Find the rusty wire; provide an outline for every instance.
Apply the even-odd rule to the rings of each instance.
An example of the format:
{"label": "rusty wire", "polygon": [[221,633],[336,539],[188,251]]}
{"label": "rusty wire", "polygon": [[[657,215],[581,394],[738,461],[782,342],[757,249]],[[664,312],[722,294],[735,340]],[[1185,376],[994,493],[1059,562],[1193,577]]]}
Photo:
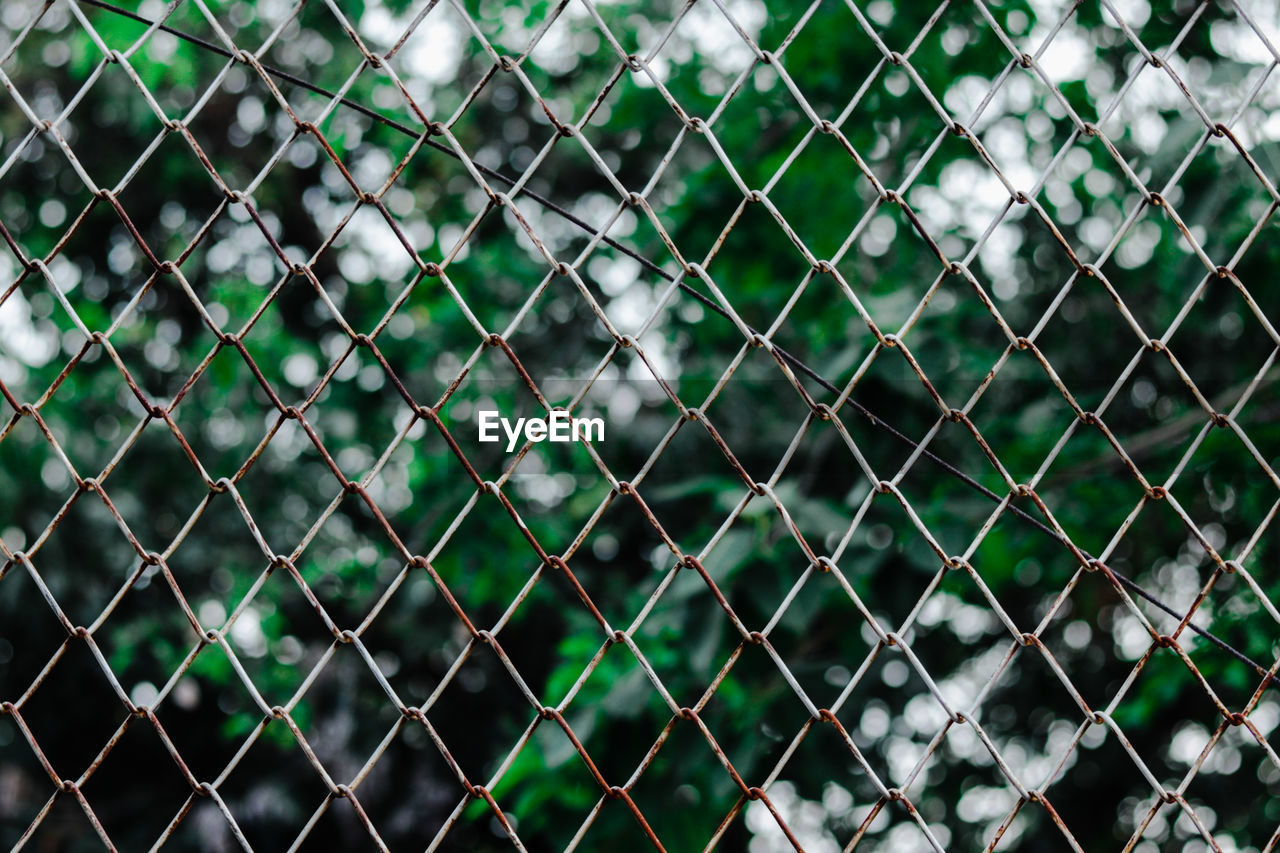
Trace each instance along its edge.
{"label": "rusty wire", "polygon": [[[992,850],[1023,807],[1043,807],[1073,849],[1082,848],[1052,806],[1049,787],[1092,726],[1112,731],[1152,789],[1151,806],[1129,842],[1131,848],[1160,809],[1170,805],[1187,815],[1210,847],[1222,849],[1184,794],[1226,728],[1243,725],[1278,769],[1280,758],[1249,717],[1280,669],[1280,658],[1266,667],[1191,621],[1213,587],[1227,573],[1241,576],[1276,622],[1280,614],[1242,563],[1280,509],[1278,500],[1241,553],[1221,555],[1170,490],[1212,428],[1233,432],[1277,489],[1280,478],[1236,420],[1277,361],[1276,349],[1224,412],[1216,410],[1168,345],[1210,280],[1229,280],[1279,348],[1280,337],[1233,269],[1280,205],[1280,192],[1231,130],[1280,61],[1280,52],[1236,0],[1228,4],[1253,29],[1273,59],[1235,113],[1218,122],[1167,62],[1208,5],[1200,2],[1173,44],[1154,55],[1108,0],[1099,1],[1140,57],[1097,123],[1082,120],[1040,60],[1080,4],[1070,3],[1042,43],[1022,51],[981,0],[973,0],[974,18],[993,30],[1009,53],[1008,61],[972,114],[958,121],[912,66],[912,57],[948,5],[945,0],[901,53],[885,42],[854,1],[846,5],[881,55],[868,80],[891,66],[904,71],[938,116],[937,140],[897,187],[884,186],[841,130],[865,91],[863,86],[836,118],[821,118],[780,61],[822,0],[815,0],[785,39],[771,51],[756,43],[721,2],[711,0],[755,56],[707,117],[689,116],[649,66],[694,3],[684,4],[646,56],[627,52],[589,0],[560,0],[520,55],[501,55],[458,1],[450,0],[493,64],[448,120],[433,120],[415,103],[389,61],[437,4],[429,2],[389,52],[374,54],[333,0],[322,0],[364,57],[340,91],[327,90],[260,60],[300,11],[300,3],[253,52],[236,44],[201,0],[192,0],[221,45],[166,26],[178,3],[154,21],[101,0],[64,0],[101,55],[96,70],[58,117],[40,117],[0,68],[0,80],[32,127],[0,169],[2,178],[32,139],[45,137],[94,196],[46,258],[29,258],[1,221],[0,234],[23,270],[0,295],[0,305],[27,281],[44,281],[85,342],[39,399],[20,401],[0,380],[0,394],[12,412],[0,441],[26,417],[34,421],[75,482],[75,490],[41,533],[21,551],[1,542],[0,581],[12,570],[28,573],[67,634],[63,644],[20,696],[0,698],[0,712],[12,718],[52,783],[51,796],[17,845],[28,841],[61,796],[74,797],[109,850],[116,848],[81,789],[131,725],[152,726],[190,787],[190,796],[155,844],[162,847],[201,797],[215,802],[237,842],[251,848],[219,789],[267,726],[278,720],[289,730],[328,791],[293,845],[300,844],[336,799],[348,799],[376,845],[387,848],[356,793],[393,738],[405,726],[422,726],[457,777],[459,802],[428,848],[436,849],[471,801],[482,800],[518,850],[525,845],[491,792],[543,722],[563,729],[601,791],[568,849],[575,849],[607,800],[623,802],[656,849],[664,846],[630,792],[678,724],[696,725],[741,794],[706,847],[712,849],[748,802],[762,802],[795,849],[804,849],[767,792],[814,725],[831,725],[881,796],[847,847],[855,848],[881,809],[900,806],[937,851],[944,848],[914,805],[912,788],[936,746],[953,725],[972,728],[1019,799],[987,847]],[[496,481],[483,480],[438,414],[485,350],[499,349],[545,410],[552,408],[508,340],[555,277],[569,278],[613,341],[567,409],[577,407],[620,350],[631,349],[654,372],[639,340],[678,290],[734,324],[743,336],[736,356],[704,401],[690,407],[657,372],[652,373],[680,414],[639,471],[619,480],[590,445],[587,452],[612,488],[563,554],[549,553],[524,523],[503,489],[532,446],[526,442]],[[1096,408],[1084,410],[1035,345],[1052,309],[1025,335],[1016,334],[968,266],[1014,206],[1026,206],[1053,234],[1075,267],[1053,302],[1054,309],[1080,279],[1095,278],[1109,292],[1135,338],[1135,354]],[[218,341],[167,405],[150,399],[110,341],[128,310],[101,331],[88,328],[59,288],[50,264],[89,212],[103,204],[113,209],[152,269],[129,309],[165,275],[178,282]],[[118,199],[154,147],[113,187],[98,186],[80,165],[59,127],[108,63],[123,67],[169,134],[183,136],[224,197],[181,254],[170,260],[157,256]],[[748,204],[766,208],[809,265],[797,293],[819,275],[832,276],[878,342],[842,389],[772,341],[787,311],[763,332],[744,322],[707,268]],[[223,180],[187,127],[206,101],[179,120],[167,115],[129,63],[132,55],[161,30],[230,60],[207,89],[212,92],[237,64],[254,72],[296,128],[244,190]],[[1175,788],[1160,783],[1111,716],[1157,648],[1174,649],[1223,717],[1208,746]],[[1008,652],[971,707],[952,708],[907,639],[924,601],[952,570],[970,575],[1009,634]],[[1151,646],[1106,708],[1091,708],[1040,637],[1085,573],[1100,572],[1150,637]],[[606,780],[563,714],[611,645],[626,645],[671,711],[670,721],[629,778]],[[749,644],[763,646],[809,717],[775,767],[758,785],[741,776],[699,715]],[[913,769],[896,787],[884,782],[836,717],[872,661],[885,652],[901,655],[932,693],[947,719]],[[422,705],[407,705],[382,674],[361,637],[412,571],[426,571],[469,637],[447,676]],[[355,648],[401,716],[359,772],[346,781],[332,777],[291,715],[307,689],[343,643]],[[1079,706],[1080,724],[1048,777],[1038,783],[1019,778],[978,721],[978,709],[1017,655],[1040,654]],[[836,577],[878,641],[831,706],[816,705],[770,643],[769,634],[816,572]],[[196,778],[154,713],[203,649],[213,644],[225,654],[263,716],[231,761],[214,780]],[[431,722],[431,708],[468,656],[481,645],[492,647],[529,704],[529,724],[489,780],[468,778]],[[74,642],[84,642],[129,714],[89,766],[76,778],[58,774],[24,720],[23,707]],[[699,575],[742,640],[696,703],[678,704],[632,637],[680,572]],[[363,502],[403,560],[403,569],[356,628],[341,628],[330,616],[294,564],[348,494]],[[288,573],[323,620],[334,640],[287,703],[270,706],[240,663],[226,636],[274,572]],[[528,685],[499,642],[504,625],[541,576],[563,575],[600,628],[600,649],[565,696],[548,706]],[[135,704],[110,668],[93,635],[144,571],[158,568],[199,639],[149,707]],[[420,421],[440,432],[475,490],[444,536],[424,555],[408,549],[367,489],[386,462]],[[137,555],[138,566],[92,625],[77,625],[65,614],[32,559],[74,504],[90,495],[102,502]],[[707,430],[744,483],[741,497],[711,540],[695,553],[681,548],[645,502],[644,479],[680,429],[695,422]],[[1077,547],[1035,490],[1072,434],[1096,428],[1144,491],[1124,526],[1098,556]],[[493,497],[528,540],[535,569],[504,615],[488,629],[475,625],[431,565],[457,527],[485,497]],[[235,349],[277,412],[274,423],[234,476],[214,479],[204,469],[172,414],[221,350]],[[1016,482],[987,445],[969,414],[1015,351],[1030,352],[1076,415],[1029,482]],[[939,559],[938,572],[901,625],[884,626],[856,593],[839,561],[876,495],[892,495]],[[610,624],[573,572],[572,557],[609,505],[619,498],[634,502],[672,554],[671,567],[631,625]],[[162,551],[150,550],[137,538],[111,499],[108,479],[146,425],[163,420],[209,491],[179,536]],[[360,333],[346,323],[310,267],[359,209],[376,208],[416,262],[418,273],[371,332]],[[252,589],[220,626],[204,626],[183,595],[166,562],[214,495],[230,494],[261,550],[265,565]],[[834,256],[819,259],[769,199],[769,191],[817,134],[831,134],[845,149],[878,196]],[[732,524],[756,500],[766,501],[785,524],[809,563],[766,625],[754,631],[740,618],[702,563]],[[284,403],[242,342],[290,276],[306,277],[350,339],[298,406]],[[1007,345],[975,393],[959,408],[945,402],[912,353],[906,338],[940,285],[955,276],[970,286],[1002,330]],[[357,202],[311,259],[292,258],[270,233],[251,194],[299,136],[312,135],[355,193]],[[292,551],[278,553],[259,533],[237,486],[276,432],[296,420],[335,479],[334,499]],[[1151,483],[1104,421],[1105,412],[1148,351],[1166,359],[1203,409],[1204,423],[1165,483]],[[363,347],[414,413],[363,479],[349,480],[307,417],[344,361]],[[809,412],[771,476],[761,481],[743,468],[706,413],[752,348],[765,348]],[[40,412],[70,372],[96,347],[112,361],[146,414],[103,470],[87,477],[75,469]],[[429,406],[414,397],[379,348],[377,339],[412,289],[425,279],[439,279],[476,332],[475,348],[443,395]],[[241,329],[225,330],[210,315],[179,267],[231,205],[241,206],[263,234],[286,272]],[[897,207],[940,263],[935,280],[901,328],[884,332],[836,267],[879,209]],[[807,541],[774,488],[811,424],[830,421],[872,485],[836,548],[826,554]],[[1100,269],[1148,207],[1168,217],[1206,270],[1171,324],[1158,336],[1145,329]],[[1234,257],[1222,265],[1212,260],[1168,198],[1187,167],[1214,137],[1230,142],[1272,201]],[[950,259],[907,202],[907,191],[949,134],[966,140],[1009,192],[1003,207],[962,260]],[[1140,197],[1105,249],[1091,262],[1082,261],[1037,198],[1053,168],[1086,136],[1099,139]],[[487,215],[507,208],[546,261],[548,271],[504,330],[485,329],[450,279],[447,269]],[[412,157],[427,146],[460,161],[489,201],[440,261],[424,261],[381,200]],[[1079,565],[1033,631],[1022,630],[985,585],[969,559],[1005,513],[1054,538]],[[1166,185],[1153,191],[1100,128],[1147,67],[1169,76],[1204,129]],[[690,133],[704,136],[743,196],[717,244],[701,262],[686,259],[647,199]],[[1001,84],[1017,72],[1039,79],[1075,128],[1034,184],[1020,190],[1000,169],[973,130]],[[744,183],[714,133],[725,108],[759,65],[771,65],[811,127],[770,181],[757,190]],[[581,131],[625,74],[645,75],[684,125],[665,158],[643,189],[626,188]],[[1176,610],[1107,564],[1113,550],[1144,505],[1167,501],[1216,567],[1187,611]],[[617,57],[617,67],[587,111],[574,119],[557,116],[520,66],[569,2],[582,2]],[[473,161],[450,130],[494,74],[511,74],[535,97],[557,132],[514,179]],[[922,457],[996,504],[981,529],[961,555],[945,552],[898,485]],[[635,335],[619,332],[577,271],[601,244],[624,253],[670,285]],[[359,186],[319,127],[339,107],[350,108],[413,138],[416,142],[377,191]],[[617,193],[613,216],[599,229],[524,186],[556,145],[578,144]],[[938,408],[937,420],[918,442],[852,398],[872,363],[899,353]],[[1261,680],[1245,708],[1231,710],[1199,672],[1179,640],[1184,629],[1196,633],[1255,670]],[[947,422],[963,424],[1004,482],[1004,495],[992,491],[928,448]],[[392,80],[423,127],[413,129],[345,96],[356,77],[370,68]],[[526,198],[589,233],[590,241],[572,261],[556,258],[519,209]],[[840,418],[847,410],[910,447],[907,460],[887,477],[866,459]],[[676,276],[606,234],[629,208],[647,217],[682,272]],[[127,17],[148,27],[127,50],[110,50],[79,6],[83,4]],[[301,121],[274,81],[303,87],[329,100],[320,120]],[[1180,621],[1172,633],[1162,634],[1131,597],[1137,595]],[[801,375],[837,396],[830,405],[813,400]],[[10,48],[11,55],[55,0],[47,0]],[[1043,521],[1012,503],[1018,497],[1034,501]]]}
{"label": "rusty wire", "polygon": [[[914,450],[919,449],[923,457],[989,500],[1000,503],[1000,496],[932,451],[918,443],[851,397],[844,404],[861,414],[873,425]],[[325,97],[410,137],[417,138],[421,133],[366,106],[269,64],[260,63],[262,71],[278,79]],[[681,277],[671,274],[642,254],[604,234],[600,242],[635,260],[649,272],[673,283],[705,307],[727,319],[732,319],[727,310]],[[831,393],[840,394],[840,389],[807,364],[781,346],[774,345],[771,350],[791,367]],[[1209,631],[1189,621],[1187,628],[1210,642],[1267,678],[1273,678],[1267,669]],[[589,233],[595,230],[584,220],[537,192],[523,187],[521,194],[568,222]],[[1168,614],[1180,618],[1181,614],[1122,573],[1112,568],[1116,580],[1144,599]],[[230,52],[206,40],[163,24],[158,29],[225,58],[234,58]],[[1017,505],[1008,505],[1006,511],[1041,532],[1062,542],[1056,531]],[[156,22],[102,0],[82,0],[87,4],[150,26]],[[480,173],[509,187],[515,186],[516,180],[482,164],[472,164]],[[450,157],[460,160],[460,155],[452,148],[429,137],[424,144]],[[756,328],[745,326],[752,335],[760,334]],[[1081,552],[1090,561],[1097,559],[1085,552]]]}

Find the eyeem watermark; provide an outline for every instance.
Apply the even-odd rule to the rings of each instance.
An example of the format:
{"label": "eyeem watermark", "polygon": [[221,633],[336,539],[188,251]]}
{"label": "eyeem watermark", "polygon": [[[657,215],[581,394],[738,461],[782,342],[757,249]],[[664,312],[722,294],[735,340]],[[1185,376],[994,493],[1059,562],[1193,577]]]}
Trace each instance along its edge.
{"label": "eyeem watermark", "polygon": [[492,410],[483,410],[478,413],[479,421],[479,442],[497,442],[502,439],[497,430],[500,426],[507,439],[506,453],[513,452],[522,437],[526,440],[534,443],[548,440],[554,442],[587,441],[604,441],[604,423],[602,418],[577,418],[562,410],[551,411],[548,418],[519,418],[513,423]]}

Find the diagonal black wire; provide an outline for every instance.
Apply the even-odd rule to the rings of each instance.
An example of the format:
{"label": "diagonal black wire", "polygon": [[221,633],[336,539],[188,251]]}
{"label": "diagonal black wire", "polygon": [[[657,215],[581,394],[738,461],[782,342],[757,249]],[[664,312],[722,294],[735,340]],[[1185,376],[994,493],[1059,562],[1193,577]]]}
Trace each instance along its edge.
{"label": "diagonal black wire", "polygon": [[[996,503],[1004,502],[1004,498],[892,426],[850,397],[845,401],[872,424],[909,447],[980,494]],[[259,63],[263,71],[281,80],[332,100],[417,140],[423,133],[363,105],[277,67]],[[725,309],[680,278],[666,271],[648,258],[603,234],[600,241],[633,259],[650,272],[672,282],[703,305],[723,317],[733,319]],[[1086,552],[1075,548],[1079,553],[1106,571],[1108,575],[1149,603],[1181,622],[1185,616],[1153,595],[1127,576],[1104,564]],[[1262,675],[1265,683],[1280,686],[1280,680],[1259,663],[1215,635],[1188,620],[1186,627]],[[527,188],[522,188],[521,193],[545,209],[591,234],[597,230],[587,222],[549,199]],[[842,391],[797,357],[775,344],[772,349],[782,359],[826,390],[839,396]],[[233,53],[214,43],[161,23],[157,29],[221,57],[240,61]],[[1021,508],[1009,503],[1005,509],[1065,546],[1076,547],[1053,529]],[[151,27],[157,22],[102,0],[80,0],[84,3]],[[515,186],[515,180],[489,167],[473,163],[479,172],[509,187]],[[455,159],[462,159],[453,149],[428,137],[424,144]],[[754,334],[760,334],[754,327],[746,326]]]}

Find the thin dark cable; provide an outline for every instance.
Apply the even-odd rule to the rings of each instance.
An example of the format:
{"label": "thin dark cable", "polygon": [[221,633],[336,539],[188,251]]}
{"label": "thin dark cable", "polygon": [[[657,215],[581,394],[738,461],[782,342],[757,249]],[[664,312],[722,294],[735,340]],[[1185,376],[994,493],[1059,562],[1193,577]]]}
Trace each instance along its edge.
{"label": "thin dark cable", "polygon": [[[259,63],[262,70],[274,77],[339,103],[407,136],[417,139],[427,130],[416,130],[359,103],[274,66]],[[521,193],[543,207],[585,231],[594,234],[596,229],[584,220],[547,198],[527,188],[522,188]],[[607,236],[602,236],[601,241],[635,260],[651,272],[674,282],[675,277],[644,256]],[[158,29],[210,52],[233,60],[237,59],[231,52],[216,44],[165,25],[160,25]],[[153,26],[155,22],[101,0],[80,0],[87,4],[128,18],[138,23]],[[509,188],[515,186],[515,180],[493,169],[472,161],[477,171],[502,183]],[[429,137],[425,141],[426,145],[455,159],[462,159],[452,148]],[[717,310],[722,310],[681,282],[681,286]],[[822,381],[816,374],[811,374],[816,380]]]}
{"label": "thin dark cable", "polygon": [[[980,494],[997,503],[1003,502],[1004,498],[892,426],[852,398],[845,401],[877,427],[900,441]],[[281,80],[333,100],[407,136],[417,139],[427,131],[417,131],[374,110],[277,67],[259,63],[263,71]],[[677,276],[667,272],[651,260],[610,237],[601,235],[601,242],[635,260],[652,273],[677,284],[679,288],[722,317],[732,319],[728,311]],[[1241,662],[1250,666],[1270,683],[1280,686],[1280,680],[1259,663],[1215,635],[1189,621],[1186,627]],[[1098,564],[1121,584],[1167,614],[1180,621],[1185,617],[1126,576],[1098,561],[1085,551],[1076,549],[1081,555]],[[527,188],[522,188],[521,193],[545,209],[591,234],[596,234],[596,228],[549,199]],[[782,359],[826,390],[838,396],[842,391],[798,358],[775,344],[773,350]],[[218,45],[161,23],[157,29],[212,53],[239,61],[233,53]],[[1010,502],[1005,509],[1062,544],[1074,546],[1055,530]],[[150,27],[156,26],[156,22],[102,0],[79,1]],[[472,163],[479,172],[509,187],[514,187],[517,181],[480,163]],[[455,159],[462,159],[453,149],[428,137],[424,144]],[[746,326],[753,334],[760,334],[754,327]]]}

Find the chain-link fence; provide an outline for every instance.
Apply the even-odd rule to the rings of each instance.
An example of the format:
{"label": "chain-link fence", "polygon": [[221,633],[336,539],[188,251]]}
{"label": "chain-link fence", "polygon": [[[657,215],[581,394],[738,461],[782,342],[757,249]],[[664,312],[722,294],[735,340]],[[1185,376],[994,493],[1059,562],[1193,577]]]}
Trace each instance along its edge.
{"label": "chain-link fence", "polygon": [[[957,0],[953,2],[692,0],[262,2],[30,0],[0,7],[0,285],[0,841],[18,849],[870,849],[1272,850],[1280,839],[1276,610],[1280,440],[1275,289],[1280,16],[1264,1]],[[548,419],[554,411],[599,419],[603,433],[572,443],[480,438],[483,415]]]}

